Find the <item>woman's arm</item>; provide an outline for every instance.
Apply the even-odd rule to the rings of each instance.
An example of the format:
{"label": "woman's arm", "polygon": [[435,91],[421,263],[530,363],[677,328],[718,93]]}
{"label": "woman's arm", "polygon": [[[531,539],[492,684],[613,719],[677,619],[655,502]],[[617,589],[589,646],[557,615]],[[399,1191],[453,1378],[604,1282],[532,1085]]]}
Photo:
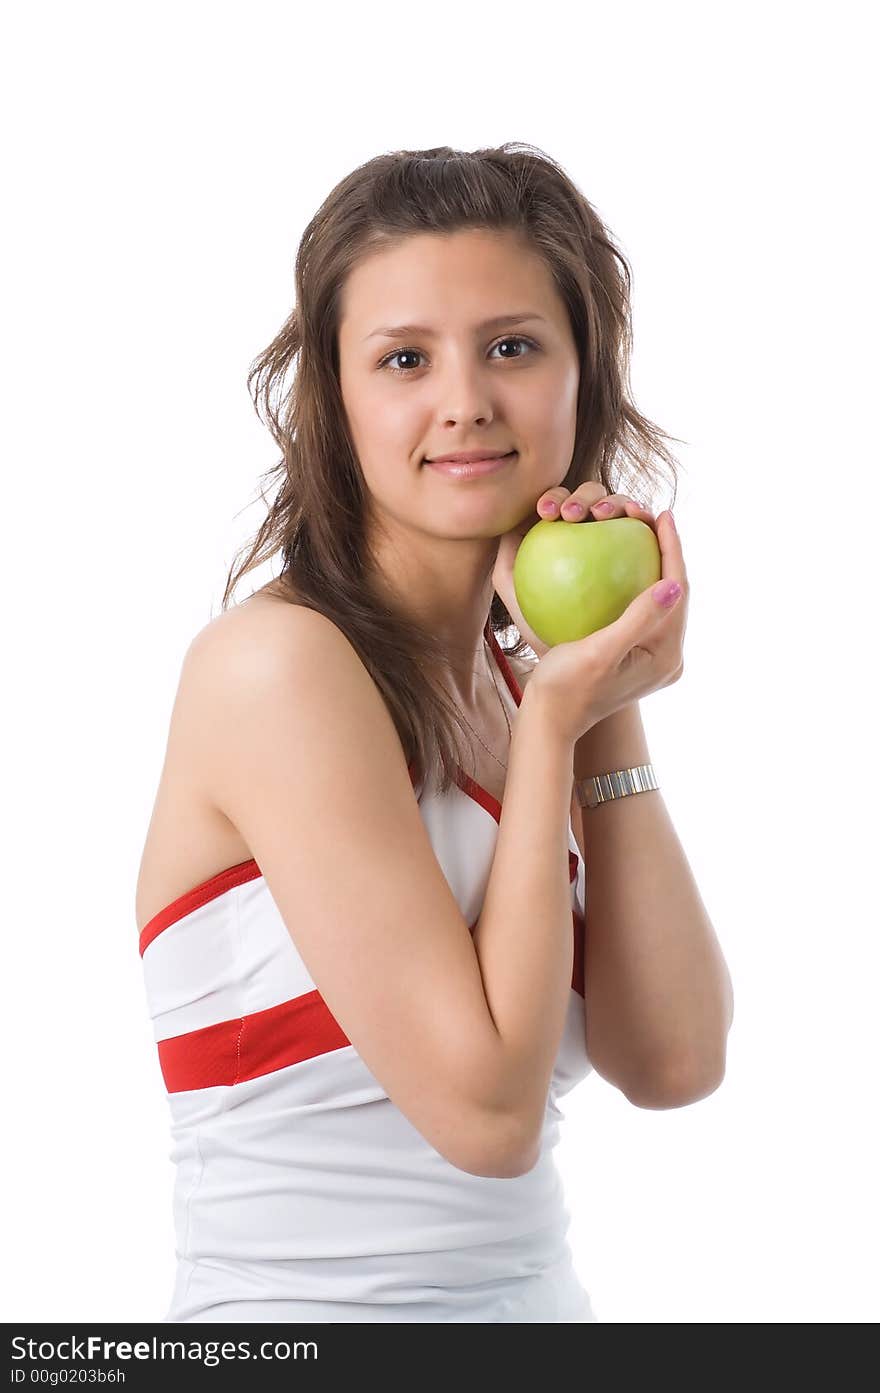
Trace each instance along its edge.
{"label": "woman's arm", "polygon": [[[727,966],[687,860],[659,789],[606,802],[594,810],[578,809],[586,873],[585,1011],[588,1055],[599,1073],[624,1089],[633,1102],[645,1107],[673,1107],[694,1101],[717,1089],[725,1073],[726,1038],[733,1018],[733,990]],[[637,701],[597,723],[575,743],[574,779],[650,762],[650,755]]]}
{"label": "woman's arm", "polygon": [[[729,971],[684,853],[659,790],[609,802],[589,812],[578,803],[573,783],[594,774],[651,762],[638,702],[597,723],[575,745],[571,805],[572,826],[586,873],[585,1020],[587,1052],[596,1071],[642,1107],[667,1108],[695,1101],[718,1088],[725,1071],[726,1038],[733,1019],[733,992]],[[510,660],[522,692],[537,663],[523,658]]]}
{"label": "woman's arm", "polygon": [[503,1064],[495,1097],[501,1112],[520,1120],[520,1147],[525,1169],[537,1159],[551,1078],[564,1027],[573,973],[573,946],[568,834],[574,746],[558,737],[545,717],[541,704],[529,690],[523,695],[512,734],[499,830],[481,913],[472,934],[489,1011],[500,1039]]}

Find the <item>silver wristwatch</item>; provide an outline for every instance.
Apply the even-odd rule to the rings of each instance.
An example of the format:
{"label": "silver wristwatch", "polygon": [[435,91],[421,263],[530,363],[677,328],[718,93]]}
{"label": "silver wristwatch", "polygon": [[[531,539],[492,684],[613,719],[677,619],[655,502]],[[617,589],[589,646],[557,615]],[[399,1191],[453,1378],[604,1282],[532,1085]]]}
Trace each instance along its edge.
{"label": "silver wristwatch", "polygon": [[606,801],[660,788],[651,763],[610,772],[575,781],[576,796],[580,805],[590,809],[594,808]]}

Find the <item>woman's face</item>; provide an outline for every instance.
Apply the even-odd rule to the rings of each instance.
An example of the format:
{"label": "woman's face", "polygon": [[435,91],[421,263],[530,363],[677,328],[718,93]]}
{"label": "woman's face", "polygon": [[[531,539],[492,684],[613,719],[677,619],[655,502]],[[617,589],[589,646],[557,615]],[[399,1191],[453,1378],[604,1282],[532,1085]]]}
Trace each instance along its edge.
{"label": "woman's face", "polygon": [[[394,247],[369,254],[350,274],[343,289],[339,334],[340,384],[349,427],[377,520],[393,534],[400,526],[438,538],[499,537],[532,511],[541,492],[560,483],[570,468],[575,435],[579,361],[566,310],[545,263],[512,233],[469,228],[449,235],[415,234]],[[425,458],[474,449],[517,451],[511,463],[481,478],[454,479],[424,464]],[[389,334],[389,326],[423,326]]]}

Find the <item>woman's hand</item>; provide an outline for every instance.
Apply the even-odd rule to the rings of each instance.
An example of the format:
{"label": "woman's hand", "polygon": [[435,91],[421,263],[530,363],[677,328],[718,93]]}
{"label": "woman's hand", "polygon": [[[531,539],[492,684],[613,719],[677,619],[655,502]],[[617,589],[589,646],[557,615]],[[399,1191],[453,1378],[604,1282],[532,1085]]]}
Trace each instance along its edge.
{"label": "woman's hand", "polygon": [[493,588],[504,602],[520,633],[540,659],[550,649],[531,631],[519,609],[513,584],[513,566],[520,543],[536,521],[561,517],[567,521],[589,520],[590,512],[600,521],[622,516],[631,516],[654,522],[650,511],[623,494],[609,495],[599,483],[584,483],[571,493],[561,485],[544,492],[537,501],[536,508],[539,517],[529,516],[516,527],[501,537],[493,575]]}
{"label": "woman's hand", "polygon": [[[501,538],[492,581],[523,637],[541,659],[527,686],[545,705],[557,730],[572,743],[602,718],[649,693],[677,681],[683,670],[682,652],[688,601],[688,583],[681,546],[670,512],[661,513],[656,524],[650,511],[623,494],[608,495],[598,483],[586,483],[570,494],[562,485],[544,493],[535,507],[541,517],[596,521],[623,516],[637,517],[653,527],[660,547],[662,582],[677,581],[683,593],[671,609],[662,608],[652,593],[662,588],[660,582],[638,594],[617,621],[580,640],[548,647],[529,629],[518,607],[512,580],[513,563],[521,540],[534,524],[531,516]],[[583,510],[578,515],[571,506],[580,503]]]}

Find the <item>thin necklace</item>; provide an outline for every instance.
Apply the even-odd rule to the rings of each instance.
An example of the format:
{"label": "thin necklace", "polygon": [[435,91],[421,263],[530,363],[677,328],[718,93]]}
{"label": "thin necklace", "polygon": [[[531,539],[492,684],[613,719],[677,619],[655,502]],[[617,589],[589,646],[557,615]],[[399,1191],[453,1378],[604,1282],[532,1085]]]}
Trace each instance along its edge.
{"label": "thin necklace", "polygon": [[[489,666],[493,684],[507,724],[508,738],[511,734],[511,728],[510,721],[499,690],[497,681],[494,674],[494,668],[491,661],[491,651],[490,653]],[[462,713],[462,718],[483,747],[506,772],[507,767],[482,740],[478,733]],[[489,650],[488,642],[484,637],[484,642]]]}

